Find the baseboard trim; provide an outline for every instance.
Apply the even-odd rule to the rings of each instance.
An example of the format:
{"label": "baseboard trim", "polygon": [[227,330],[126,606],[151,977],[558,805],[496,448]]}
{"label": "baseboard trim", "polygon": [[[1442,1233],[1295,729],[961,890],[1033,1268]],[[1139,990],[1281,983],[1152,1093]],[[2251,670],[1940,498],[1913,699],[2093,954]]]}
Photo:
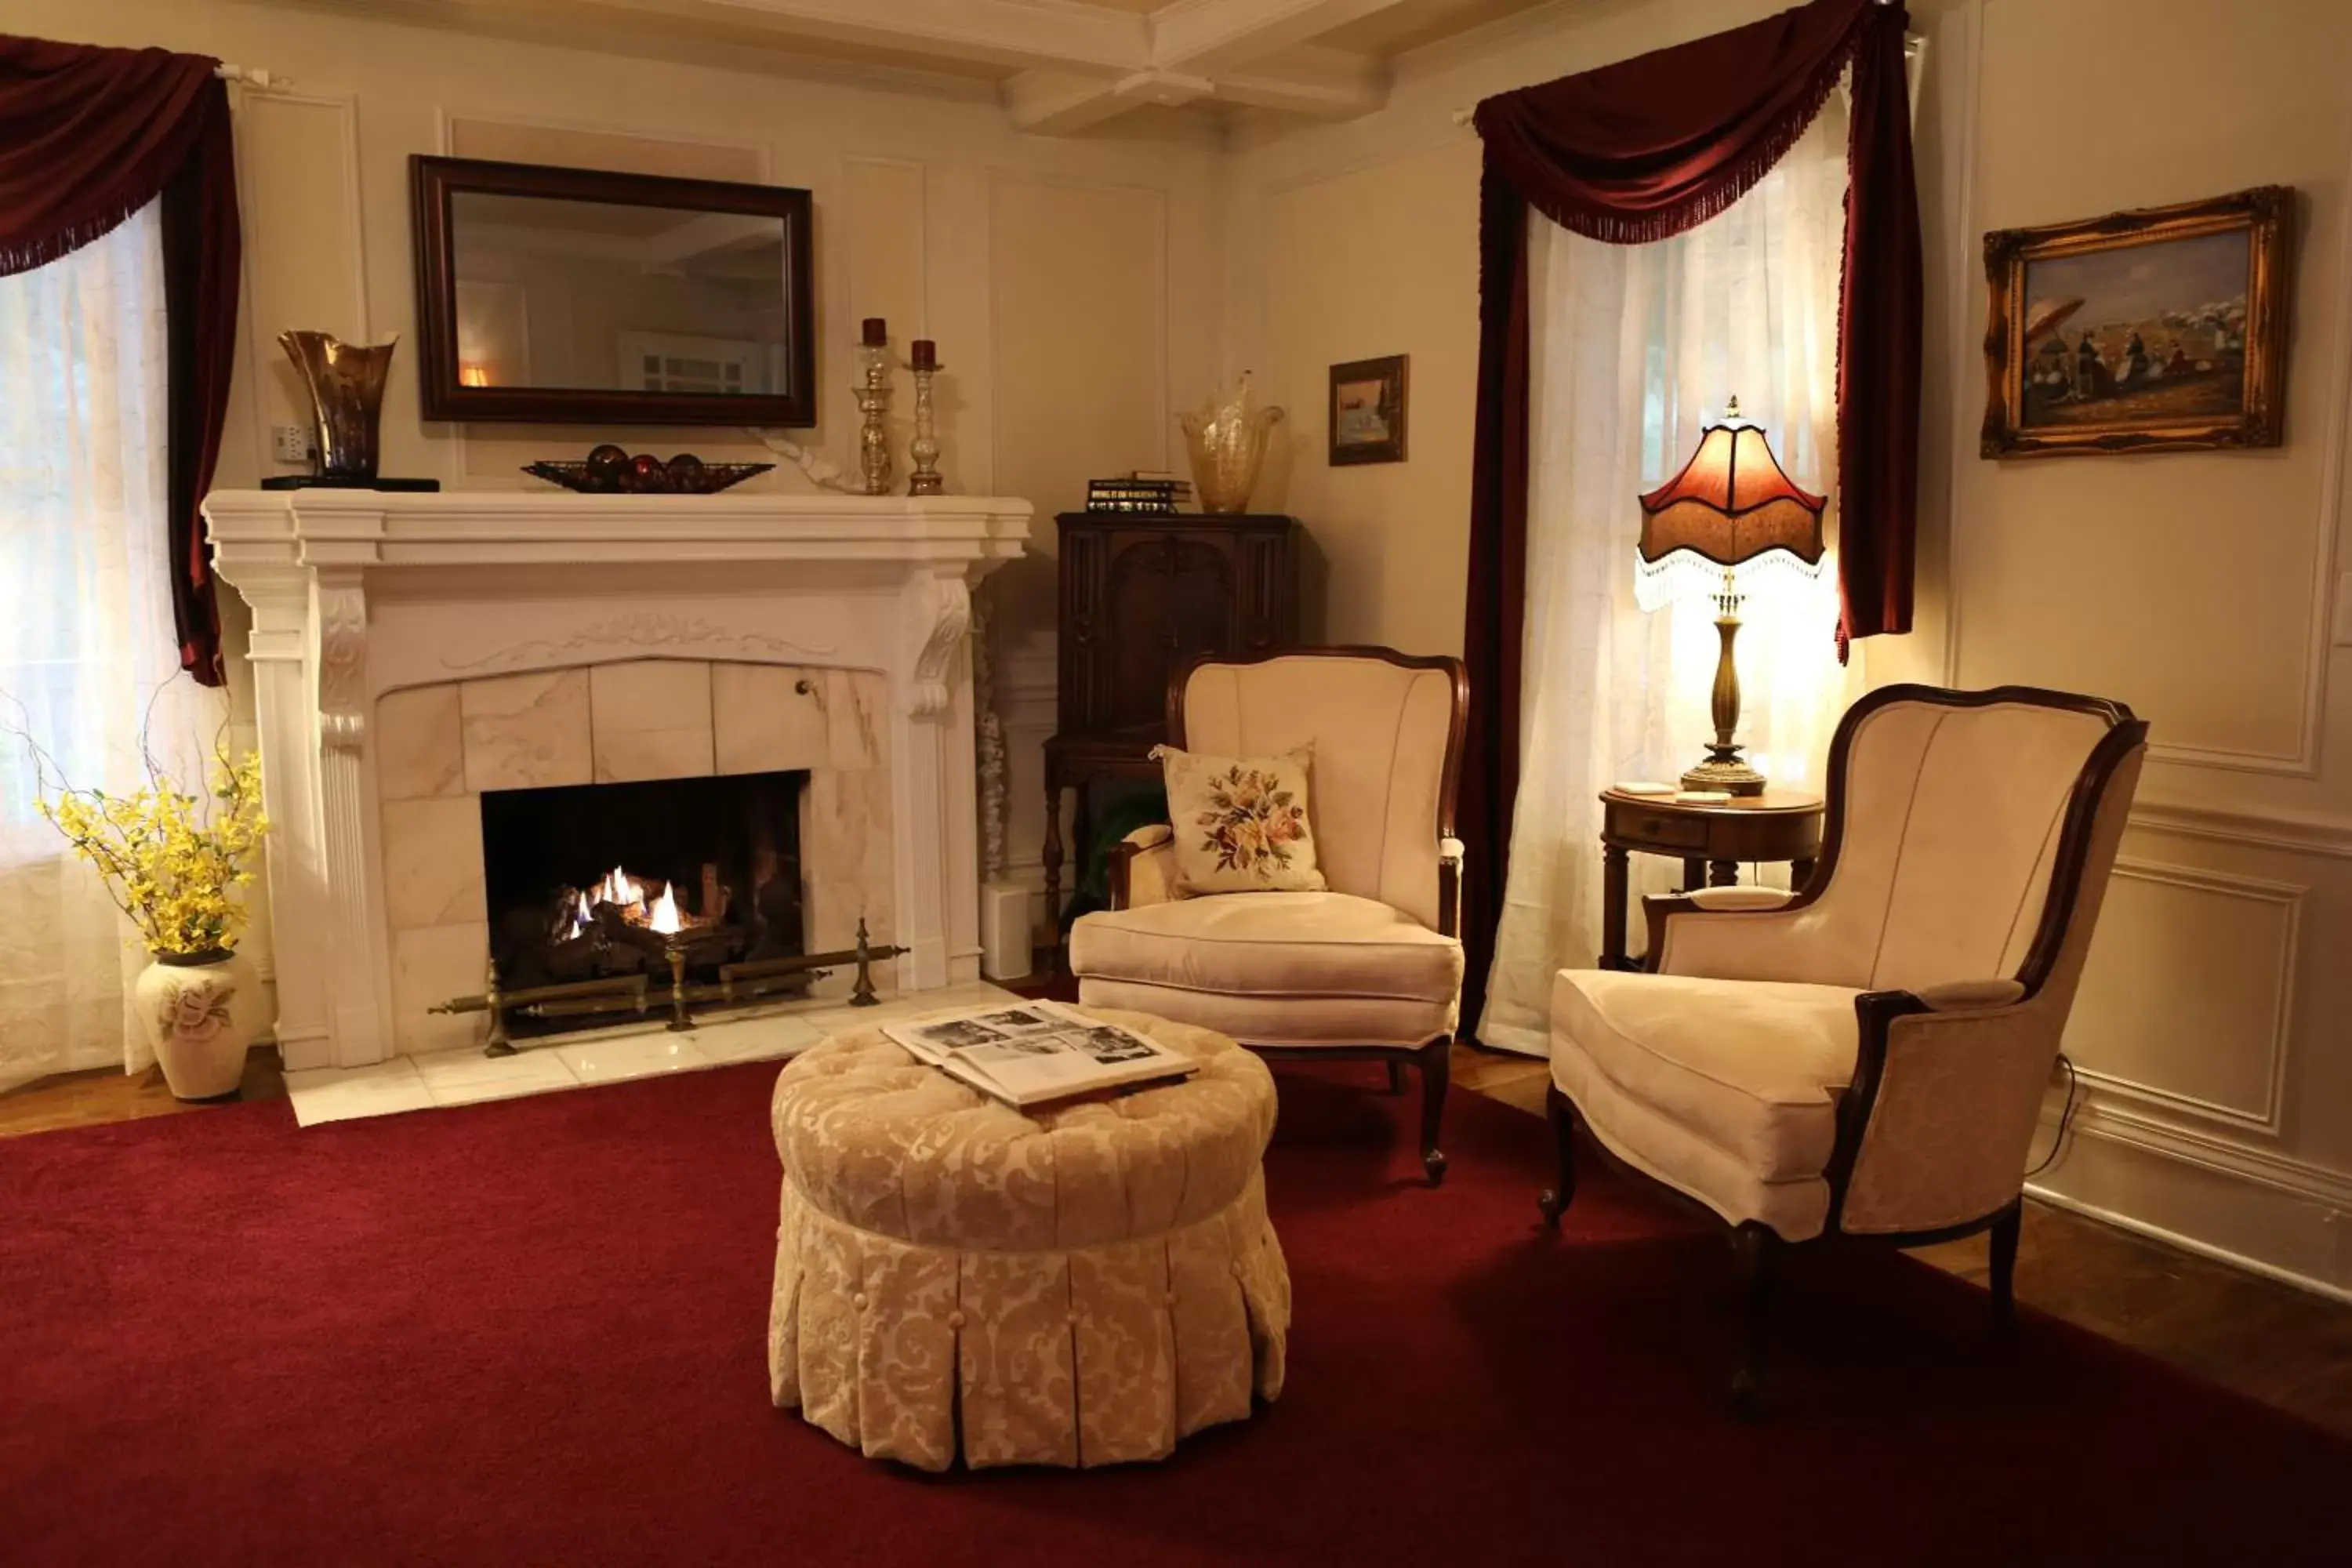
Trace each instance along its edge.
{"label": "baseboard trim", "polygon": [[2037,1184],[2028,1183],[2024,1190],[2032,1197],[2053,1207],[2080,1215],[2194,1255],[2214,1260],[2336,1301],[2352,1305],[2352,1288],[2336,1286],[2105,1207],[2077,1199]]}
{"label": "baseboard trim", "polygon": [[[2095,1090],[2076,1109],[2068,1145],[2046,1182],[2027,1182],[2026,1190],[2038,1198],[2186,1250],[2335,1300],[2352,1301],[2352,1258],[2342,1226],[2352,1220],[2352,1176],[2288,1156],[2168,1122],[2108,1103]],[[2044,1126],[2057,1121],[2055,1104],[2044,1108]],[[2065,1188],[2089,1189],[2095,1196],[2080,1196]],[[2182,1216],[2195,1216],[2194,1227],[2182,1226]]]}

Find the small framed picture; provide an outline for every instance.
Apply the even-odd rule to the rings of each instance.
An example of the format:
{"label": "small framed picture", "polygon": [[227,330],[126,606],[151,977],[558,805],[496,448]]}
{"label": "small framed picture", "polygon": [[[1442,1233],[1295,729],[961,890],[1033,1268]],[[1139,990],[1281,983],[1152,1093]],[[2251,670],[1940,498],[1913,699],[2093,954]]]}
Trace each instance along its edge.
{"label": "small framed picture", "polygon": [[1406,458],[1408,356],[1400,354],[1330,366],[1328,461],[1333,466],[1403,461]]}
{"label": "small framed picture", "polygon": [[1991,304],[1986,344],[1989,399],[1980,450],[1988,458],[2272,447],[2281,444],[2289,298],[2289,234],[2294,192],[2273,185],[2176,206],[2123,212],[2083,222],[1988,233],[1984,247]]}

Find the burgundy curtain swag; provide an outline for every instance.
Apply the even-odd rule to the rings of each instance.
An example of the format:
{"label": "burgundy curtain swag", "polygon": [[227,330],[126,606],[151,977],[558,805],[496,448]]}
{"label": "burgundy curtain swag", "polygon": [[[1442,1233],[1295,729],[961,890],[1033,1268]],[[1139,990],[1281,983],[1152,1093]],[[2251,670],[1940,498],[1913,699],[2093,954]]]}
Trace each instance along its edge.
{"label": "burgundy curtain swag", "polygon": [[0,35],[0,275],[26,271],[57,259],[101,237],[160,196],[168,348],[167,477],[171,585],[182,665],[202,684],[223,681],[217,608],[199,506],[212,480],[225,420],[237,313],[240,240],[228,97],[212,58],[153,49],[121,50]]}
{"label": "burgundy curtain swag", "polygon": [[1517,773],[1528,470],[1528,210],[1605,243],[1648,244],[1691,230],[1745,195],[1801,138],[1850,65],[1853,89],[1839,331],[1840,652],[1849,637],[1906,632],[1911,625],[1923,283],[1904,58],[1905,8],[1871,0],[1816,0],[1744,27],[1483,100],[1473,120],[1482,140],[1480,354],[1465,635],[1473,699],[1459,828],[1470,849],[1465,1018],[1478,1018],[1503,900]]}

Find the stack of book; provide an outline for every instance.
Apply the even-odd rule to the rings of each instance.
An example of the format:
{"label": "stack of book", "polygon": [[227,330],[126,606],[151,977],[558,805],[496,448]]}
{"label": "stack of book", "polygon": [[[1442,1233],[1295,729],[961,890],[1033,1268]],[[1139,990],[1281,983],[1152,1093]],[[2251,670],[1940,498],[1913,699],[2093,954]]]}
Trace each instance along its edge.
{"label": "stack of book", "polygon": [[1086,510],[1092,512],[1114,512],[1162,515],[1176,513],[1180,502],[1190,499],[1190,484],[1165,471],[1136,470],[1123,476],[1089,481]]}

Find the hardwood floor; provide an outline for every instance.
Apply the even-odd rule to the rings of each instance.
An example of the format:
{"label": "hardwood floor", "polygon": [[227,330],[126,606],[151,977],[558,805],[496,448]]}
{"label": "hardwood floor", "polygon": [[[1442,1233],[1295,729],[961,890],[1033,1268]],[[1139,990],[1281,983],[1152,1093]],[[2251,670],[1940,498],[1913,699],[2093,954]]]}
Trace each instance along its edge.
{"label": "hardwood floor", "polygon": [[[2192,1373],[2352,1437],[2352,1308],[2035,1202],[2028,1201],[2017,1277],[2019,1300]],[[54,1077],[0,1094],[0,1137],[211,1109],[175,1101],[155,1069],[135,1077],[104,1069]],[[1538,1060],[1456,1046],[1452,1083],[1540,1115],[1549,1068]],[[1918,1250],[1916,1256],[1956,1276],[1981,1283],[1987,1268],[1985,1238],[1976,1237]],[[262,1047],[248,1058],[243,1090],[246,1099],[281,1099],[285,1091],[274,1051]]]}
{"label": "hardwood floor", "polygon": [[[2015,1279],[2017,1300],[2186,1371],[2352,1437],[2352,1304],[2345,1304],[2028,1199]],[[1456,1045],[1453,1081],[1532,1113],[1542,1115],[1549,1067],[1542,1061]],[[1981,1285],[1988,1271],[1987,1239],[1981,1236],[1914,1250],[1913,1257]]]}
{"label": "hardwood floor", "polygon": [[[135,1076],[107,1068],[57,1075],[0,1092],[0,1137],[67,1128],[203,1111],[214,1106],[182,1102],[173,1097],[159,1068],[151,1068]],[[249,1051],[240,1090],[241,1100],[278,1100],[286,1095],[275,1047],[263,1046]]]}

